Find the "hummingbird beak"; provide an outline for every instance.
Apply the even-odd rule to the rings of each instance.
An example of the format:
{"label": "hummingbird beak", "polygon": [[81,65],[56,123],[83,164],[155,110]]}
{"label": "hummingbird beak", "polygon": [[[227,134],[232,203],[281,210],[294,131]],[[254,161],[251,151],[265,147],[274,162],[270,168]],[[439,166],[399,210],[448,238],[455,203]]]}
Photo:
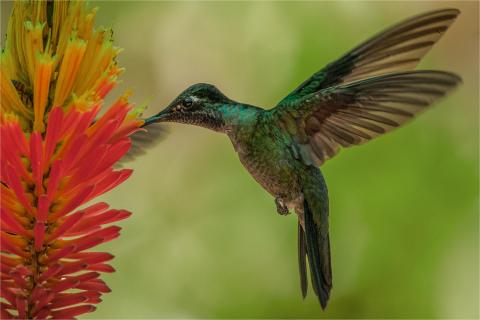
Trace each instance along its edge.
{"label": "hummingbird beak", "polygon": [[142,126],[143,127],[144,127],[153,123],[157,123],[167,121],[171,113],[171,109],[170,106],[160,112],[155,115],[148,118],[147,118]]}

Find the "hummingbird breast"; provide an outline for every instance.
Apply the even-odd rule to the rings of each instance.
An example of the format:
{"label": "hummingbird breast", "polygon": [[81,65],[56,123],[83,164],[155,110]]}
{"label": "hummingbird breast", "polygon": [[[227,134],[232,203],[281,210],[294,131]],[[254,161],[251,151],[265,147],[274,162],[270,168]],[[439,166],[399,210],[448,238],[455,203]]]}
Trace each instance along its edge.
{"label": "hummingbird breast", "polygon": [[267,124],[263,124],[260,118],[255,126],[239,129],[233,134],[228,134],[239,156],[240,160],[243,165],[257,182],[267,191],[275,197],[280,199],[292,209],[302,196],[301,187],[299,181],[299,175],[304,165],[294,158],[286,142],[281,139],[281,132],[277,132],[280,128],[271,127]]}

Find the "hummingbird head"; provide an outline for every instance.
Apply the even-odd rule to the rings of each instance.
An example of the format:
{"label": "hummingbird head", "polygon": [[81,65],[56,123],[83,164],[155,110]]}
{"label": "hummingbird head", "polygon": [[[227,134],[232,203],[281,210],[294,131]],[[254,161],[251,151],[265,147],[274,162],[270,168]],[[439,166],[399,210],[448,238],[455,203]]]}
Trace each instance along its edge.
{"label": "hummingbird head", "polygon": [[224,120],[222,111],[227,105],[235,103],[218,90],[215,86],[203,83],[199,83],[191,86],[184,91],[163,110],[157,114],[147,119],[144,125],[156,122],[175,122],[195,125],[211,129],[217,131],[221,131],[224,125]]}

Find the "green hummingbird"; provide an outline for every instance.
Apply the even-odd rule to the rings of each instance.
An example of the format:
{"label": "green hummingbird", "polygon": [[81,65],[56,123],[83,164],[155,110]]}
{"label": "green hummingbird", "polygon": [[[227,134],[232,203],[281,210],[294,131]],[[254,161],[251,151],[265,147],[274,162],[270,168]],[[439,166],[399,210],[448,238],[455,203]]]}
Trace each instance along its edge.
{"label": "green hummingbird", "polygon": [[442,36],[460,12],[456,9],[442,9],[419,15],[395,25],[364,42],[311,76],[270,110],[232,100],[213,85],[201,83],[193,85],[184,91],[164,110],[145,120],[144,126],[162,122],[175,122],[199,126],[226,134],[230,139],[241,162],[257,182],[274,197],[277,212],[285,216],[291,209],[298,215],[298,258],[301,291],[304,299],[307,293],[307,260],[309,267],[312,286],[322,308],[326,307],[332,286],[332,275],[329,236],[329,204],[327,186],[319,167],[327,160],[335,156],[341,148],[359,145],[390,131],[411,119],[460,83],[460,77],[452,73],[440,71],[412,71],[421,59]]}

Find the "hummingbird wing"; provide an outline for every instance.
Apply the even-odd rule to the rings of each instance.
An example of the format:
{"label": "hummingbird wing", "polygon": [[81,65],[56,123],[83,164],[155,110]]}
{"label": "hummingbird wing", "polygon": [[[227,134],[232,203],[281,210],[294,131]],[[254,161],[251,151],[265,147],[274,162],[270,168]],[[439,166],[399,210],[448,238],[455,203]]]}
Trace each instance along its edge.
{"label": "hummingbird wing", "polygon": [[454,9],[441,9],[418,15],[399,23],[372,37],[313,75],[282,100],[278,105],[284,105],[325,88],[387,73],[413,70],[422,58],[443,35],[461,11]]}
{"label": "hummingbird wing", "polygon": [[439,71],[408,71],[377,76],[347,84],[343,84],[324,89],[304,96],[292,102],[278,106],[268,111],[274,123],[280,127],[293,138],[290,144],[294,155],[308,165],[313,164],[320,165],[338,153],[340,147],[347,147],[362,144],[401,125],[425,109],[461,82],[461,78],[452,73]]}
{"label": "hummingbird wing", "polygon": [[132,142],[131,147],[125,155],[119,162],[120,166],[127,162],[135,160],[136,158],[145,154],[147,150],[153,147],[163,140],[163,138],[167,135],[168,131],[164,125],[154,123],[149,125],[148,127],[141,130],[137,131],[130,136],[131,142]]}

